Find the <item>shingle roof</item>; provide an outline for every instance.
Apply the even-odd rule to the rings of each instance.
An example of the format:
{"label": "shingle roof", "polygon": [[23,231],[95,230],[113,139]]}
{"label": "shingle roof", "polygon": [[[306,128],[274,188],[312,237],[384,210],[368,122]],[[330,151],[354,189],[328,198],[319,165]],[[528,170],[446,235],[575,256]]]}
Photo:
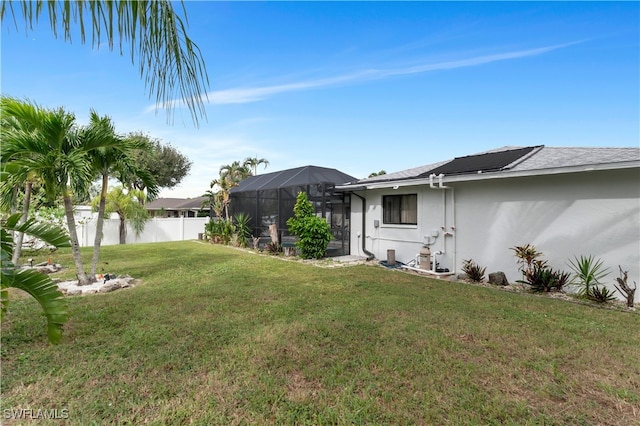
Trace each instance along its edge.
{"label": "shingle roof", "polygon": [[448,163],[451,160],[448,160],[439,162],[417,167],[397,172],[389,173],[386,174],[364,179],[358,181],[358,183],[381,182],[395,180],[414,178],[444,164]]}
{"label": "shingle roof", "polygon": [[145,207],[148,210],[159,210],[163,209],[168,210],[200,210],[203,202],[208,197],[197,197],[188,199],[180,198],[159,198],[152,201],[146,204]]}
{"label": "shingle roof", "polygon": [[574,167],[603,166],[625,163],[640,162],[640,148],[634,147],[617,148],[603,147],[546,147],[542,145],[533,147],[508,146],[453,159],[375,177],[360,180],[355,184],[369,184],[393,181],[427,178],[432,174],[442,173],[446,176],[483,173],[520,172],[530,172],[534,175],[537,170],[570,168]]}
{"label": "shingle roof", "polygon": [[542,149],[524,161],[514,166],[510,170],[539,170],[543,169],[593,165],[610,164],[634,161],[640,161],[640,148],[606,148],[602,147],[598,148],[584,147],[543,147]]}

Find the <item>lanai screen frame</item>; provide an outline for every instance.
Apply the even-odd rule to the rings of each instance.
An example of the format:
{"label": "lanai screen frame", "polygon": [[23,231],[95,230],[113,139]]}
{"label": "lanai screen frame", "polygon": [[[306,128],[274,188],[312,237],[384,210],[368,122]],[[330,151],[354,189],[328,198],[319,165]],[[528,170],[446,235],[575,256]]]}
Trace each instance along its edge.
{"label": "lanai screen frame", "polygon": [[[249,225],[254,236],[261,237],[261,245],[269,242],[269,225],[273,224],[277,225],[281,242],[292,242],[295,238],[289,234],[286,223],[287,219],[293,216],[293,209],[299,192],[305,192],[313,206],[316,214],[320,217],[324,218],[330,223],[333,239],[329,244],[327,256],[336,256],[349,254],[350,234],[350,196],[345,193],[336,191],[335,186],[354,179],[350,176],[336,170],[307,166],[306,168],[292,169],[265,175],[254,176],[231,191],[230,213],[234,215],[243,212],[250,217]],[[287,179],[291,179],[291,175],[300,174],[304,169],[309,169],[312,175],[315,171],[320,175],[329,176],[333,175],[341,182],[331,182],[325,181],[286,185]],[[276,188],[270,188],[278,184],[281,180],[283,186]]]}

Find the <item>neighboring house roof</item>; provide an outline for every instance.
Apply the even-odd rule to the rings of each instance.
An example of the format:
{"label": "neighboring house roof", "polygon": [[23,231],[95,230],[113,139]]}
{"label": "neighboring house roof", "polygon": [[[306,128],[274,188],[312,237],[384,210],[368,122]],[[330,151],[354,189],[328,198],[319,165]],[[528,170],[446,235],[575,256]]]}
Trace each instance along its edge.
{"label": "neighboring house roof", "polygon": [[356,182],[338,186],[342,190],[355,190],[370,187],[383,187],[405,181],[409,184],[415,184],[417,180],[424,180],[441,174],[449,181],[488,179],[500,177],[535,175],[572,172],[576,171],[599,170],[640,167],[640,148],[578,147],[547,147],[542,146],[520,147],[509,146],[402,171],[360,180]]}
{"label": "neighboring house roof", "polygon": [[249,177],[240,182],[239,185],[231,189],[230,193],[235,193],[249,191],[267,190],[298,186],[304,186],[310,184],[328,183],[335,184],[342,184],[346,182],[352,182],[358,180],[354,177],[346,174],[334,169],[315,166],[304,166],[300,167],[264,174]]}
{"label": "neighboring house roof", "polygon": [[186,199],[182,198],[158,198],[144,205],[147,210],[198,210],[202,209],[202,202],[209,199],[206,196]]}

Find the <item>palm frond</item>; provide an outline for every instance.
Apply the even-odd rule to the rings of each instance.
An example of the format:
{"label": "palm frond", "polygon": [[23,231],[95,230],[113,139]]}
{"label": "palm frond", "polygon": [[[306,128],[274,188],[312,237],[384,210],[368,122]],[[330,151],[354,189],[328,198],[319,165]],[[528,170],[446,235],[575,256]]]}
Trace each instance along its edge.
{"label": "palm frond", "polygon": [[20,225],[17,225],[22,213],[17,213],[9,217],[3,225],[4,229],[12,231],[22,232],[37,238],[47,243],[56,247],[70,247],[71,245],[68,234],[63,230],[46,223],[37,223],[33,218]]}
{"label": "palm frond", "polygon": [[62,331],[62,326],[68,319],[67,306],[66,301],[56,285],[48,275],[39,272],[35,270],[28,269],[21,270],[14,274],[10,287],[18,288],[30,294],[40,304],[47,319],[48,325],[48,334],[50,342],[56,344],[60,342]]}
{"label": "palm frond", "polygon": [[14,245],[12,237],[8,231],[13,230],[28,233],[58,247],[70,246],[69,239],[65,232],[48,224],[36,224],[31,220],[19,225],[17,224],[22,214],[14,214],[7,219],[0,230],[0,257],[1,261],[0,278],[1,287],[0,296],[0,318],[4,318],[8,305],[8,288],[12,287],[20,289],[31,295],[40,304],[47,319],[47,326],[49,341],[55,344],[60,342],[63,324],[68,320],[67,305],[57,286],[49,276],[32,269],[17,270],[11,261]]}
{"label": "palm frond", "polygon": [[[183,20],[173,8],[173,2],[166,0],[109,1],[105,0],[97,1],[83,0],[62,2],[37,0],[18,2],[2,2],[0,8],[0,18],[4,23],[7,7],[18,30],[16,15],[21,14],[25,24],[25,32],[30,32],[46,11],[54,38],[61,34],[66,42],[72,39],[72,22],[79,26],[81,42],[86,43],[86,34],[90,34],[92,47],[98,48],[102,40],[106,40],[111,51],[118,38],[120,55],[124,53],[126,47],[129,51],[132,63],[135,64],[137,58],[140,75],[144,80],[151,96],[155,93],[156,107],[167,107],[167,119],[171,121],[173,108],[184,105],[189,109],[192,119],[197,126],[200,117],[206,117],[204,102],[209,81],[204,61],[199,48],[188,36],[186,30],[186,11],[182,3]],[[14,11],[14,3],[18,5]]]}

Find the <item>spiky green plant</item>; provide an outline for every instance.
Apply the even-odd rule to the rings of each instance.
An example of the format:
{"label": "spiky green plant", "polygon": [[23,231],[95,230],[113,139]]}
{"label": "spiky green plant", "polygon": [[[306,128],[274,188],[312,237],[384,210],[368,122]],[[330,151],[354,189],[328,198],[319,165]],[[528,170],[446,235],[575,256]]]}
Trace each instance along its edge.
{"label": "spiky green plant", "polygon": [[533,265],[532,270],[527,275],[527,281],[521,281],[531,286],[531,290],[534,292],[544,292],[561,291],[569,280],[571,274],[561,271],[555,271],[551,268],[539,265]]}
{"label": "spiky green plant", "polygon": [[474,282],[480,282],[484,279],[484,275],[487,267],[482,267],[476,263],[471,259],[467,260],[463,260],[462,269],[469,279]]}
{"label": "spiky green plant", "polygon": [[235,227],[235,231],[237,236],[237,242],[240,247],[248,247],[249,238],[252,237],[251,230],[249,225],[251,217],[242,211],[234,216]]}
{"label": "spiky green plant", "polygon": [[611,301],[616,299],[615,292],[611,290],[605,286],[600,287],[595,285],[590,288],[588,294],[585,296],[589,299],[599,303],[607,303]]}
{"label": "spiky green plant", "polygon": [[567,263],[574,273],[570,283],[579,287],[578,294],[583,297],[588,297],[593,286],[600,284],[602,279],[608,275],[608,268],[605,268],[602,260],[594,258],[590,255],[587,257],[582,255],[579,258],[575,257]]}

